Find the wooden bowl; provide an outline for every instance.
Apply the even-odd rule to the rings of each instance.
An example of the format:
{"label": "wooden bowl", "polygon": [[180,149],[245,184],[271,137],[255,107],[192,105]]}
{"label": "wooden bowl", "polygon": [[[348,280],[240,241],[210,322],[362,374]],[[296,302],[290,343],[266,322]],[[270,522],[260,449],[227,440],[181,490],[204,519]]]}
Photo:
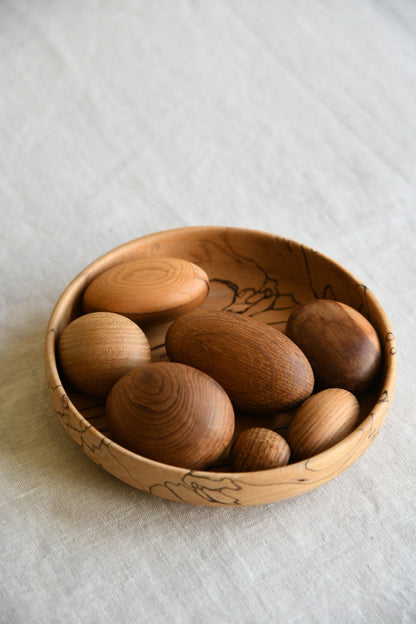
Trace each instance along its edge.
{"label": "wooden bowl", "polygon": [[[169,230],[137,238],[107,253],[85,268],[67,287],[56,304],[49,321],[45,343],[45,357],[47,384],[55,411],[69,435],[93,461],[121,480],[139,489],[163,498],[205,506],[235,506],[263,504],[296,496],[317,487],[334,478],[354,463],[366,450],[380,432],[392,400],[396,377],[396,353],[394,337],[389,321],[380,304],[368,288],[336,262],[301,244],[269,233],[237,228],[202,226]],[[253,472],[234,472],[226,463],[206,471],[184,469],[154,461],[133,453],[112,440],[105,419],[103,402],[75,391],[61,378],[56,355],[57,339],[70,321],[81,314],[81,297],[88,284],[99,274],[115,264],[143,257],[176,257],[191,261],[203,268],[210,278],[210,294],[202,306],[207,309],[229,310],[264,322],[284,331],[288,316],[298,303],[317,298],[335,299],[351,306],[368,318],[377,331],[383,350],[383,370],[376,388],[360,398],[361,414],[360,423],[352,433],[331,448],[311,458],[281,467]],[[167,325],[147,330],[154,362],[166,359],[164,341]],[[269,426],[285,436],[291,414],[281,414],[267,421]],[[264,418],[255,420],[242,416],[237,418],[237,431],[253,425],[265,426]]]}

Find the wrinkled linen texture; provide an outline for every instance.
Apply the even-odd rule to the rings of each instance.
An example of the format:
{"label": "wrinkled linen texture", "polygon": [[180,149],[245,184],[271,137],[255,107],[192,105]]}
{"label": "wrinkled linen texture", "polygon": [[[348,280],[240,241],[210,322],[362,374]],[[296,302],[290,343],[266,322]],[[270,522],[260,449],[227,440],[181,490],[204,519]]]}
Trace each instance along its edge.
{"label": "wrinkled linen texture", "polygon": [[[0,298],[1,356],[0,379],[0,622],[5,623],[207,623],[366,624],[415,622],[415,338],[416,4],[411,0],[358,1],[186,0],[156,2],[101,0],[3,0],[0,6]],[[362,458],[333,481],[297,498],[253,508],[204,508],[162,500],[124,484],[95,465],[65,433],[48,398],[43,365],[43,339],[52,307],[69,281],[99,255],[140,235],[176,227],[203,224],[238,226],[272,232],[301,242],[339,261],[373,291],[389,315],[396,336],[399,370],[395,397],[382,432]]]}

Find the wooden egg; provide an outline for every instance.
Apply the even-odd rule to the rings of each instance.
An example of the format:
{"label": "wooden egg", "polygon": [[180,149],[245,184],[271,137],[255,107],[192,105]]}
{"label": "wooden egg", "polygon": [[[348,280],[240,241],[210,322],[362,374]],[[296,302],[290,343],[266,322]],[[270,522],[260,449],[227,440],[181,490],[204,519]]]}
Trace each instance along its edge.
{"label": "wooden egg", "polygon": [[192,469],[202,469],[208,467],[221,457],[231,442],[235,423],[233,407],[226,393],[218,383],[206,374],[189,366],[168,362],[156,362],[134,369],[121,378],[113,387],[108,397],[106,405],[106,414],[108,423],[115,440],[130,450],[154,460],[176,466]]}
{"label": "wooden egg", "polygon": [[58,358],[63,374],[79,391],[96,396],[106,396],[115,382],[129,370],[141,364],[149,362],[151,358],[151,350],[144,332],[132,321],[123,316],[105,312],[98,312],[84,315],[75,319],[63,330],[58,343]]}
{"label": "wooden egg", "polygon": [[381,357],[381,347],[376,331],[365,317],[354,309],[342,303],[329,300],[314,300],[298,306],[289,317],[285,334],[300,347],[310,362],[314,372],[317,389],[332,387],[344,388],[355,394],[365,393],[374,382],[380,369]]}
{"label": "wooden egg", "polygon": [[294,459],[299,460],[311,457],[329,448],[341,440],[354,430],[358,423],[360,410],[357,398],[347,390],[338,388],[329,388],[321,391],[308,398],[296,411],[292,421],[289,426],[287,439]]}
{"label": "wooden egg", "polygon": [[307,359],[297,346],[280,331],[263,323],[229,312],[211,311],[200,309],[178,319],[171,324],[166,335],[166,351],[171,360],[190,365],[203,371],[218,381],[228,394],[234,406],[244,412],[271,413],[284,410],[299,404],[311,394],[314,385],[313,372]]}
{"label": "wooden egg", "polygon": [[168,322],[192,310],[202,304],[208,295],[209,287],[209,278],[203,269],[192,263],[179,258],[142,258],[116,265],[97,276],[87,287],[83,296],[83,307],[86,312],[102,310],[121,314],[140,324]]}
{"label": "wooden egg", "polygon": [[254,427],[242,431],[238,436],[231,449],[231,460],[234,468],[238,471],[252,471],[268,469],[283,466],[288,463],[290,456],[290,449],[288,444],[284,438],[273,430],[261,427]]}

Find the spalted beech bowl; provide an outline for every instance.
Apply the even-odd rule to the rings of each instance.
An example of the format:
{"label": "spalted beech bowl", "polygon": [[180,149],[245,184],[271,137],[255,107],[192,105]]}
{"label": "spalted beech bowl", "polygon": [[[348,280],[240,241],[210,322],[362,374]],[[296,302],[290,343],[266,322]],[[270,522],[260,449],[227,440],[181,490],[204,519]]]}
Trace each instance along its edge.
{"label": "spalted beech bowl", "polygon": [[[393,397],[396,375],[396,354],[394,336],[388,319],[380,304],[368,288],[336,262],[301,244],[269,233],[237,228],[202,226],[168,230],[135,239],[107,253],[88,266],[69,284],[56,304],[48,324],[45,346],[47,384],[55,411],[69,435],[93,461],[121,480],[139,489],[160,497],[193,504],[212,506],[235,506],[263,504],[296,496],[324,484],[352,465],[367,449],[381,430]],[[56,356],[57,341],[62,331],[71,321],[82,313],[81,300],[84,290],[96,276],[118,263],[143,257],[176,257],[191,261],[204,269],[210,279],[210,291],[203,308],[230,311],[261,321],[284,331],[288,317],[297,304],[314,299],[330,299],[342,302],[361,312],[376,329],[383,349],[383,366],[379,381],[365,396],[360,397],[361,415],[357,428],[339,443],[311,458],[281,467],[252,472],[234,472],[226,463],[207,470],[190,470],[157,462],[131,452],[112,440],[105,417],[103,400],[84,395],[70,387],[61,374]],[[260,418],[237,416],[237,429],[255,425],[269,426],[285,436],[291,414],[279,414],[274,417]],[[152,349],[152,360],[158,361],[167,359],[164,342],[167,325],[146,330]]]}

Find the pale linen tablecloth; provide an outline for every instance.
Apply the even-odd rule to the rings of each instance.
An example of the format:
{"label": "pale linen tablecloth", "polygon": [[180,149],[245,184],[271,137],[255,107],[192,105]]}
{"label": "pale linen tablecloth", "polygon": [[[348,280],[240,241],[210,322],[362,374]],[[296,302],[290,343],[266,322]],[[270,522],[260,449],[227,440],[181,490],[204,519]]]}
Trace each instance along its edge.
{"label": "pale linen tablecloth", "polygon": [[[416,4],[412,1],[220,1],[4,0],[0,6],[0,226],[1,316],[0,447],[0,621],[4,624],[137,622],[144,623],[415,623],[415,326]],[[43,338],[51,308],[70,279],[95,258],[119,244],[149,232],[197,224],[220,224],[265,230],[301,241],[339,261],[373,290],[390,317],[398,343],[399,378],[392,408],[380,436],[358,462],[329,484],[300,497],[260,508],[209,509],[161,500],[123,484],[92,463],[67,436],[49,403],[43,369]]]}

